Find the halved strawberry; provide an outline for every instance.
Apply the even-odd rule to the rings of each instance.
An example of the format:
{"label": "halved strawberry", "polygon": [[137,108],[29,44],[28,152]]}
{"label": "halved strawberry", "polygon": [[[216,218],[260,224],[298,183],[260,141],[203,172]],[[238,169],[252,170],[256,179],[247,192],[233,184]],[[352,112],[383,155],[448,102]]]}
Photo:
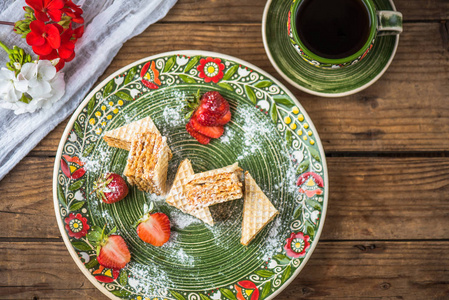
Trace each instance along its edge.
{"label": "halved strawberry", "polygon": [[155,246],[161,246],[169,240],[170,236],[170,222],[168,217],[163,213],[156,213],[152,214],[148,213],[147,215],[143,217],[140,223],[137,228],[137,233],[140,238],[145,242]]}
{"label": "halved strawberry", "polygon": [[223,135],[224,131],[224,130],[223,126],[206,126],[202,125],[197,121],[195,117],[192,117],[189,122],[194,130],[208,137],[213,138],[218,138]]}
{"label": "halved strawberry", "polygon": [[97,259],[100,265],[106,268],[115,269],[120,269],[124,267],[130,261],[131,257],[129,250],[124,239],[120,236],[115,234],[116,228],[112,230],[107,235],[105,232],[106,224],[102,231],[98,226],[93,226],[92,231],[88,233],[88,238],[91,243],[96,247],[97,255]]}
{"label": "halved strawberry", "polygon": [[189,123],[186,124],[186,129],[189,134],[193,137],[200,143],[204,145],[208,144],[210,142],[211,138],[204,135],[194,130],[189,121]]}
{"label": "halved strawberry", "polygon": [[231,113],[229,110],[225,115],[216,121],[217,126],[218,125],[222,125],[222,126],[226,124],[230,121],[231,117]]}
{"label": "halved strawberry", "polygon": [[219,92],[215,91],[209,91],[205,93],[204,93],[201,99],[200,106],[202,106],[212,114],[219,118],[226,114],[229,110],[229,104]]}

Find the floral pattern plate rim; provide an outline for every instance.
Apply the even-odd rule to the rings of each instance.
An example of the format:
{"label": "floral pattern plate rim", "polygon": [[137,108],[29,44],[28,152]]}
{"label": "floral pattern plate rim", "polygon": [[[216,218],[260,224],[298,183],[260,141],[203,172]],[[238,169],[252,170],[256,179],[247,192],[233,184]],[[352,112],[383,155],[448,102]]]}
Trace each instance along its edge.
{"label": "floral pattern plate rim", "polygon": [[[324,97],[341,97],[354,94],[367,88],[376,82],[387,70],[394,58],[399,42],[399,36],[378,36],[368,56],[354,66],[331,70],[327,69],[321,69],[312,65],[301,58],[292,45],[287,34],[287,19],[292,0],[282,0],[276,1],[268,0],[264,10],[262,22],[262,35],[265,51],[274,68],[285,80],[300,90],[313,95]],[[396,10],[394,4],[391,0],[372,0],[378,9]]]}
{"label": "floral pattern plate rim", "polygon": [[[54,203],[57,222],[68,251],[81,271],[99,290],[112,299],[214,299],[271,299],[281,292],[299,273],[307,262],[317,244],[323,227],[328,201],[328,177],[324,151],[314,125],[301,105],[281,83],[257,67],[237,58],[213,52],[185,50],[158,54],[138,61],[119,70],[107,78],[91,91],[72,116],[62,136],[55,162],[53,188]],[[165,201],[131,188],[129,197],[115,204],[103,204],[90,195],[92,182],[104,171],[122,172],[127,158],[127,151],[107,147],[101,137],[104,131],[115,128],[150,115],[163,134],[167,136],[173,155],[169,171],[173,176],[180,160],[188,156],[192,161],[196,172],[224,166],[237,160],[243,168],[249,171],[280,212],[279,216],[264,228],[246,248],[239,244],[242,200],[228,202],[216,209],[210,208],[217,225],[210,227],[166,205]],[[177,115],[184,98],[199,88],[203,91],[218,90],[230,101],[233,117],[224,136],[205,146],[199,144],[184,131],[185,121]],[[132,261],[120,271],[102,268],[96,260],[95,252],[88,239],[93,226],[102,226],[106,223],[110,230],[114,225],[130,247]],[[172,223],[172,238],[167,244],[157,249],[140,241],[131,225],[139,216],[150,200],[156,203],[157,209],[168,214]]]}

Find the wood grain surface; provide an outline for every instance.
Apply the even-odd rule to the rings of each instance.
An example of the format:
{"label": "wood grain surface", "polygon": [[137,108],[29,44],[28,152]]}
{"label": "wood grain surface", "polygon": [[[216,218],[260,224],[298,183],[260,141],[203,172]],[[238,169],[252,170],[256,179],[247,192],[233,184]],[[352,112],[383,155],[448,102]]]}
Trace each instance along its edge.
{"label": "wood grain surface", "polygon": [[[388,71],[371,87],[352,96],[330,99],[312,96],[297,90],[285,82],[269,62],[262,43],[261,20],[266,0],[179,0],[168,16],[125,44],[96,84],[117,70],[141,58],[167,51],[194,49],[220,52],[248,61],[276,77],[292,91],[307,111],[318,130],[327,155],[330,184],[329,206],[324,228],[319,244],[303,271],[276,299],[449,299],[449,24],[449,0],[395,0],[396,8],[404,14],[404,31],[401,35],[398,51]],[[67,119],[37,145],[0,183],[0,299],[107,299],[83,275],[71,258],[62,240],[55,218],[52,193],[52,175],[55,154]]]}

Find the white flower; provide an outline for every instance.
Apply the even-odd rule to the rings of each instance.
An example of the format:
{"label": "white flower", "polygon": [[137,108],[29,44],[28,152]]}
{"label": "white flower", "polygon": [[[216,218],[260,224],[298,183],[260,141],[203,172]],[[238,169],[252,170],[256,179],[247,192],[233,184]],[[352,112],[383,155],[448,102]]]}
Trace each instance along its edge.
{"label": "white flower", "polygon": [[245,77],[249,75],[250,71],[251,70],[249,70],[245,67],[239,67],[238,72],[238,73],[241,77]]}
{"label": "white flower", "polygon": [[135,89],[131,89],[130,92],[131,97],[133,98],[137,97],[135,96],[140,93],[139,90]]}
{"label": "white flower", "polygon": [[178,55],[176,59],[176,63],[180,66],[182,66],[186,64],[188,62],[189,58],[185,56],[180,56]]}
{"label": "white flower", "polygon": [[24,88],[23,82],[19,81],[15,76],[15,72],[10,70],[6,68],[0,68],[0,103],[7,102],[14,102],[19,100],[22,96],[22,91]]}
{"label": "white flower", "polygon": [[[0,94],[1,96],[0,107],[14,110],[16,114],[20,114],[28,112],[31,113],[43,107],[47,108],[60,99],[65,93],[64,73],[58,73],[52,63],[47,60],[38,60],[40,61],[23,64],[21,71],[15,78],[14,72],[8,74],[2,70],[3,77],[0,74]],[[31,101],[26,103],[20,100],[23,94]],[[5,97],[2,93],[3,89],[10,92]],[[14,88],[11,88],[11,82]]]}
{"label": "white flower", "polygon": [[121,85],[123,83],[124,79],[124,77],[116,77],[118,78],[114,78],[114,81],[117,86]]}

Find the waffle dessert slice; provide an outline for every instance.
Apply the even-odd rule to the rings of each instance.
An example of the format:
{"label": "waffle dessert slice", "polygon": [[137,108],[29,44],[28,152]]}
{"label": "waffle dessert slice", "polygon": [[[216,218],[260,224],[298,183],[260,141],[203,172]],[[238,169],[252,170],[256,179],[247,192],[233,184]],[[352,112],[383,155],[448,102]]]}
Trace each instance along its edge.
{"label": "waffle dessert slice", "polygon": [[150,117],[149,116],[142,119],[125,125],[116,129],[105,132],[103,138],[110,147],[121,148],[129,151],[131,147],[131,142],[133,138],[136,134],[148,132],[153,132],[161,135]]}
{"label": "waffle dessert slice", "polygon": [[194,173],[191,163],[187,158],[180,163],[173,184],[167,197],[166,198],[166,202],[171,205],[179,209],[185,213],[189,214],[195,217],[212,226],[214,225],[214,222],[210,212],[209,208],[205,207],[192,210],[189,210],[187,199],[183,191],[183,187],[189,179]]}
{"label": "waffle dessert slice", "polygon": [[279,213],[257,184],[247,170],[245,173],[245,189],[243,213],[242,231],[241,244],[247,246],[256,235]]}
{"label": "waffle dessert slice", "polygon": [[187,199],[189,209],[203,208],[211,205],[241,198],[243,197],[241,178],[242,176],[242,170],[236,162],[235,164],[219,169],[212,170],[196,174],[190,177],[184,187],[184,192]]}
{"label": "waffle dessert slice", "polygon": [[135,185],[142,191],[154,193],[158,195],[163,195],[166,191],[166,182],[168,166],[168,161],[172,158],[172,154],[166,142],[166,138],[155,132],[138,133],[132,141],[127,163],[123,174],[127,177],[130,184]]}

